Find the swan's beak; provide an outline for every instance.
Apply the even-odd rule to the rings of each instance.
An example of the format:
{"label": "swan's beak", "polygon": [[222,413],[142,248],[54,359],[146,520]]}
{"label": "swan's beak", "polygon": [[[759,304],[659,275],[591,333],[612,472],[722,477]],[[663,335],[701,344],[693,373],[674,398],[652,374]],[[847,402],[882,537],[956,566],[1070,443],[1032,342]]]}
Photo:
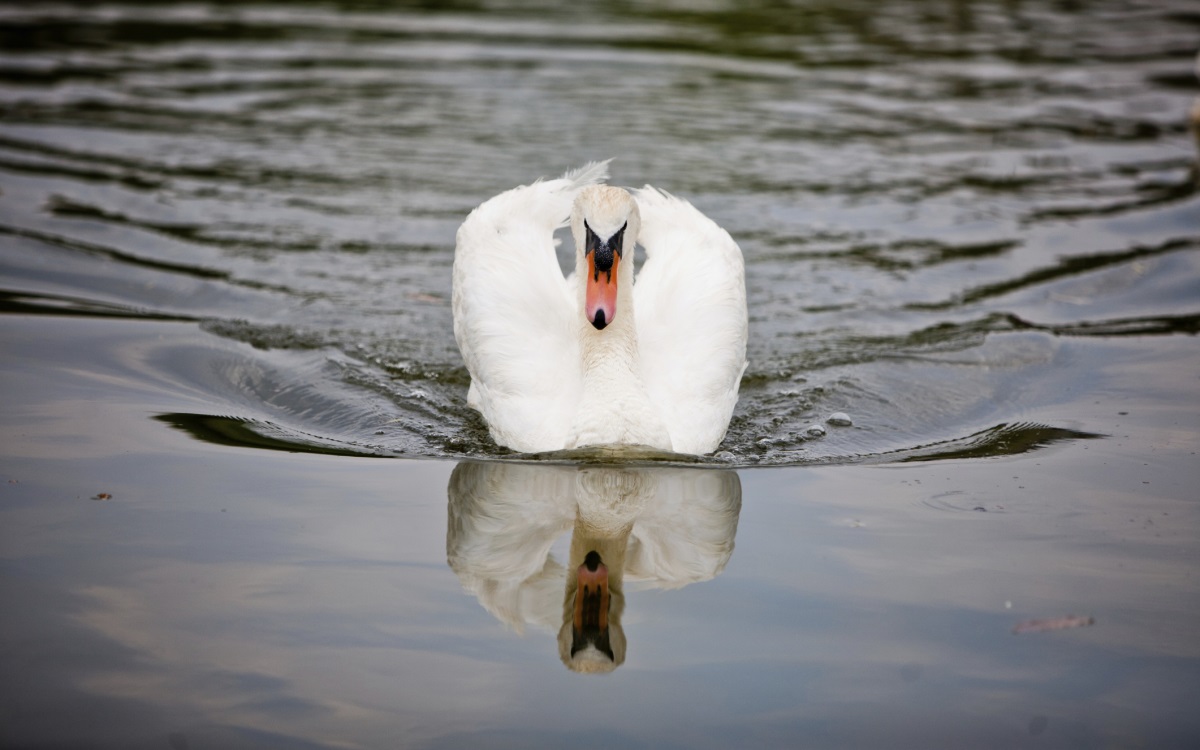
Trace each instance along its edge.
{"label": "swan's beak", "polygon": [[607,240],[600,240],[585,222],[587,235],[585,251],[588,267],[586,286],[585,313],[589,322],[598,330],[604,329],[608,324],[613,322],[616,312],[618,268],[621,261],[624,226]]}
{"label": "swan's beak", "polygon": [[609,640],[608,616],[610,599],[607,568],[595,551],[590,551],[577,572],[578,583],[575,595],[572,635],[571,656],[591,645],[611,659],[615,659]]}
{"label": "swan's beak", "polygon": [[614,320],[616,311],[617,289],[617,270],[620,259],[618,255],[613,254],[611,265],[607,271],[597,270],[594,252],[588,256],[588,275],[586,291],[586,314],[588,319],[596,329],[603,329]]}

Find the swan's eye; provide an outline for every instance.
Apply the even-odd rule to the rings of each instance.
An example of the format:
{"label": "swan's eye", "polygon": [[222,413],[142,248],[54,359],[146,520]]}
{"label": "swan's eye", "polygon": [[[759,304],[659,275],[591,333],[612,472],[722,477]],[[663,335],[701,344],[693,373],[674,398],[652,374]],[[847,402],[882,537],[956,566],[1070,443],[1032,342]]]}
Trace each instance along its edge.
{"label": "swan's eye", "polygon": [[609,239],[608,243],[613,249],[619,257],[623,257],[623,236],[627,226],[627,222]]}
{"label": "swan's eye", "polygon": [[611,236],[606,240],[601,240],[598,235],[594,232],[585,219],[585,256],[590,253],[595,253],[597,268],[602,271],[607,270],[611,267],[611,259],[614,254],[618,257],[623,257],[623,236],[627,226],[627,222]]}
{"label": "swan's eye", "polygon": [[585,220],[584,222],[585,230],[585,255],[594,252],[594,251],[600,243],[597,236]]}

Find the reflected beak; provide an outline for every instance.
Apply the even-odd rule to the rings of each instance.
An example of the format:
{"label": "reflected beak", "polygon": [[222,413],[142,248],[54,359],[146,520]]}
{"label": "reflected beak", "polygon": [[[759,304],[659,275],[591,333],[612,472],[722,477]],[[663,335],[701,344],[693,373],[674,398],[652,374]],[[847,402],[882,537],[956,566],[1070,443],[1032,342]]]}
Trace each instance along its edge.
{"label": "reflected beak", "polygon": [[590,644],[610,659],[615,659],[609,641],[608,615],[610,599],[607,568],[594,550],[587,555],[583,564],[578,568],[572,632],[571,657]]}

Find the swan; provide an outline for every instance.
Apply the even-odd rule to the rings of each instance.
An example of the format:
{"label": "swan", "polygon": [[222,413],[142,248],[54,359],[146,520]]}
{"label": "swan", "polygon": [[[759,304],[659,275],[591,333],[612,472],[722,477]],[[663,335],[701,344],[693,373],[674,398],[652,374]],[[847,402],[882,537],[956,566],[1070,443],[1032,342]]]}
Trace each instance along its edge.
{"label": "swan", "polygon": [[[495,443],[526,454],[603,445],[640,445],[674,453],[705,454],[715,450],[726,433],[746,365],[747,318],[743,253],[728,233],[686,201],[649,186],[631,190],[606,185],[608,161],[590,163],[558,178],[511,189],[487,200],[470,213],[457,232],[452,287],[454,334],[470,376],[467,404],[480,412]],[[556,260],[554,231],[569,223],[575,246],[575,270],[565,278]],[[634,245],[644,247],[644,262],[634,280]]]}

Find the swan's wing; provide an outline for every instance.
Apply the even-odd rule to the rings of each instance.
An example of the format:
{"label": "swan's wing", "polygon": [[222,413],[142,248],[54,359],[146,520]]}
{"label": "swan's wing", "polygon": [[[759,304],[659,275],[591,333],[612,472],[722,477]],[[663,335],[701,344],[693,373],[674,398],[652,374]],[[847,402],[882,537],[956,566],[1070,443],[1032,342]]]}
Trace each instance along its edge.
{"label": "swan's wing", "polygon": [[453,307],[455,336],[472,380],[467,403],[480,410],[497,442],[519,451],[531,452],[561,449],[578,399],[581,379],[573,293],[556,260],[553,231],[567,223],[576,193],[587,186],[604,180],[608,162],[591,163],[558,179],[518,187],[489,199],[470,214],[458,230],[453,273]]}
{"label": "swan's wing", "polygon": [[736,401],[741,377],[746,365],[747,319],[743,256],[730,235],[687,202],[648,186],[634,192],[641,218],[639,238],[647,257],[634,285],[635,311],[644,381],[653,402],[661,407],[676,452],[703,454],[715,450],[723,438]]}

